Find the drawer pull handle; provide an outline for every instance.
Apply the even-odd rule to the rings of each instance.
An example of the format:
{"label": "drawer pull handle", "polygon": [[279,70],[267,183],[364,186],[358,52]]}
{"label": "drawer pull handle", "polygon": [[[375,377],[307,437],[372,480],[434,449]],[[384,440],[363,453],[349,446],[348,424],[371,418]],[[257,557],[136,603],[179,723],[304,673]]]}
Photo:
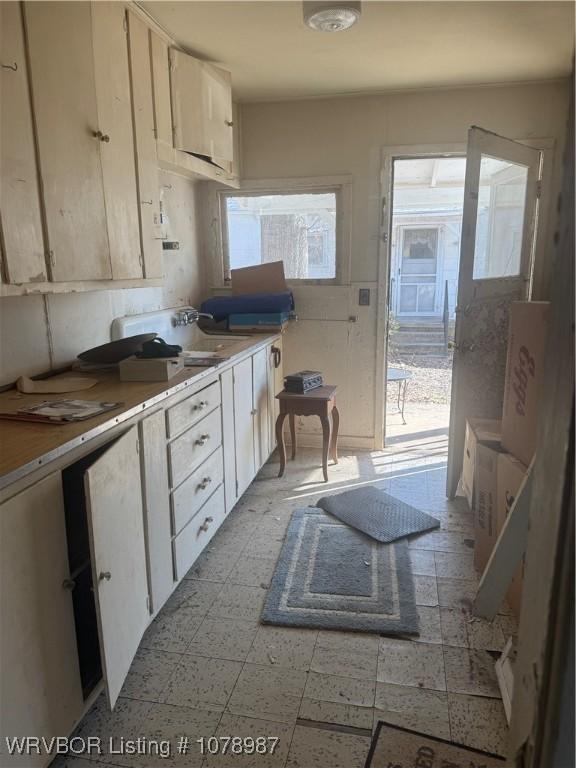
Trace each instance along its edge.
{"label": "drawer pull handle", "polygon": [[202,446],[206,444],[210,437],[208,434],[203,434],[202,436],[195,441],[195,445]]}
{"label": "drawer pull handle", "polygon": [[65,578],[62,584],[62,588],[66,590],[71,591],[75,588],[76,584],[76,582],[72,579],[67,578],[66,580]]}
{"label": "drawer pull handle", "polygon": [[193,406],[193,411],[202,410],[207,407],[208,403],[208,402],[203,400]]}
{"label": "drawer pull handle", "polygon": [[205,477],[199,484],[197,487],[197,490],[202,490],[206,489],[211,482],[211,478],[209,477]]}
{"label": "drawer pull handle", "polygon": [[100,572],[99,575],[99,581],[105,581],[103,580],[109,581],[111,578],[111,573],[108,571],[104,572]]}
{"label": "drawer pull handle", "polygon": [[200,527],[199,530],[204,532],[208,530],[209,525],[213,522],[213,517],[207,517],[204,522]]}

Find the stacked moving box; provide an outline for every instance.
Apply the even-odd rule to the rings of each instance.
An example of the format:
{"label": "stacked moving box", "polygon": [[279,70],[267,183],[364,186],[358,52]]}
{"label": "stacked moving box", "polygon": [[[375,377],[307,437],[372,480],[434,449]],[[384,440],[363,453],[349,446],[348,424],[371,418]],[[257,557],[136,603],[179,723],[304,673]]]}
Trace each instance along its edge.
{"label": "stacked moving box", "polygon": [[[496,541],[521,485],[536,449],[538,408],[541,400],[548,311],[548,302],[514,302],[511,306],[508,350],[502,422],[474,419],[468,420],[463,464],[462,487],[473,511],[476,540],[475,563],[480,573],[484,570]],[[524,563],[521,562],[506,596],[515,614],[519,616],[521,601]]]}

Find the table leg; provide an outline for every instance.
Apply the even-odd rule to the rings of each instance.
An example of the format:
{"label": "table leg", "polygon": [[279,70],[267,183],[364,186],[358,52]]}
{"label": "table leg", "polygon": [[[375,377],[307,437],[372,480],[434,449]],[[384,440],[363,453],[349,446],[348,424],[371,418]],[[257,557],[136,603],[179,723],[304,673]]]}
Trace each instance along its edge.
{"label": "table leg", "polygon": [[291,412],[289,415],[289,422],[291,439],[292,451],[291,459],[294,460],[296,455],[296,440],[295,419],[295,415]]}
{"label": "table leg", "polygon": [[322,457],[322,462],[324,481],[328,483],[328,455],[330,443],[331,431],[331,422],[329,417],[326,413],[320,416],[323,434]]}
{"label": "table leg", "polygon": [[337,443],[339,428],[339,413],[338,409],[335,404],[332,409],[332,432],[330,449],[331,457],[336,465],[338,464]]}
{"label": "table leg", "polygon": [[405,402],[406,398],[406,393],[408,382],[408,380],[404,380],[403,385],[402,402],[401,413],[403,424],[406,425],[406,421],[404,415]]}
{"label": "table leg", "polygon": [[286,455],[283,431],[283,424],[287,414],[284,412],[280,412],[277,418],[275,430],[276,430],[276,437],[280,461],[280,467],[278,477],[282,477],[284,473],[286,461]]}

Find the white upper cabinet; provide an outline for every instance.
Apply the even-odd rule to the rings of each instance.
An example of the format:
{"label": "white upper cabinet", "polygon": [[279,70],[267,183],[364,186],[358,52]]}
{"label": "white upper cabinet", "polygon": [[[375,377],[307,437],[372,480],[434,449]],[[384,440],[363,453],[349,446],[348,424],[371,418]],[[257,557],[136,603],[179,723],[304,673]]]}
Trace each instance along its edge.
{"label": "white upper cabinet", "polygon": [[92,2],[92,26],[98,125],[103,135],[100,144],[101,160],[109,244],[113,279],[142,278],[143,274],[139,228],[136,174],[131,108],[130,80],[125,10],[122,3],[112,2]]}
{"label": "white upper cabinet", "polygon": [[88,512],[94,591],[96,602],[103,669],[109,703],[113,708],[149,620],[148,593],[142,500],[138,428],[134,425],[85,471],[84,481]]}
{"label": "white upper cabinet", "polygon": [[52,281],[71,281],[112,279],[112,271],[107,231],[100,148],[107,127],[99,125],[97,106],[92,43],[91,5],[87,2],[31,2],[24,5],[29,48],[32,90],[43,192],[51,276]]}
{"label": "white upper cabinet", "polygon": [[129,49],[132,84],[132,105],[137,158],[138,197],[140,217],[141,239],[145,277],[163,277],[159,192],[159,182],[154,113],[149,28],[133,12],[128,12]]}
{"label": "white upper cabinet", "polygon": [[170,89],[169,61],[168,44],[156,34],[150,31],[150,48],[154,104],[154,117],[155,131],[157,142],[170,148],[173,146]]}
{"label": "white upper cabinet", "polygon": [[28,82],[23,23],[20,4],[15,2],[0,3],[0,24],[3,67],[0,76],[0,195],[2,209],[2,228],[8,280],[13,283],[40,282],[47,279],[32,116]]}
{"label": "white upper cabinet", "polygon": [[233,160],[233,125],[231,79],[230,73],[175,49],[170,49],[170,74],[174,145],[176,149],[202,156],[220,165],[226,165]]}

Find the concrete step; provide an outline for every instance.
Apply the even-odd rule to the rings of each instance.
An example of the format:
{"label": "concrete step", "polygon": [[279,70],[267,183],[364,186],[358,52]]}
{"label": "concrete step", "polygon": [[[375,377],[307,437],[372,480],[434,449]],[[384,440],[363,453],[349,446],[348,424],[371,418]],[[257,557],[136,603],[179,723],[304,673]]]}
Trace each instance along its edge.
{"label": "concrete step", "polygon": [[445,355],[448,351],[444,343],[428,342],[412,342],[400,344],[390,341],[393,345],[395,353],[400,354],[428,355],[431,356]]}
{"label": "concrete step", "polygon": [[442,331],[444,327],[442,323],[435,323],[433,324],[400,324],[397,330],[403,332],[422,332],[422,333]]}
{"label": "concrete step", "polygon": [[394,344],[401,345],[412,343],[429,343],[444,344],[444,334],[443,329],[441,331],[431,330],[425,332],[419,331],[409,331],[405,330],[395,331],[391,333],[391,339]]}

